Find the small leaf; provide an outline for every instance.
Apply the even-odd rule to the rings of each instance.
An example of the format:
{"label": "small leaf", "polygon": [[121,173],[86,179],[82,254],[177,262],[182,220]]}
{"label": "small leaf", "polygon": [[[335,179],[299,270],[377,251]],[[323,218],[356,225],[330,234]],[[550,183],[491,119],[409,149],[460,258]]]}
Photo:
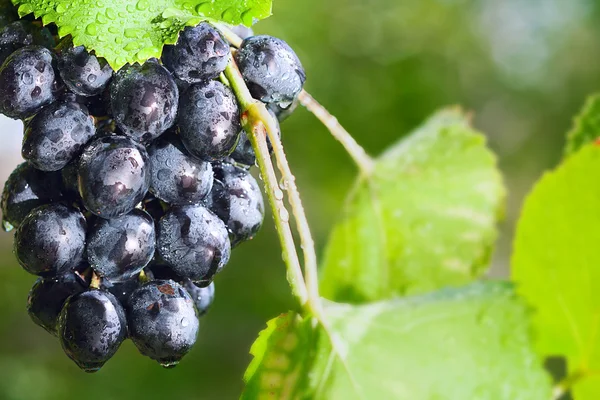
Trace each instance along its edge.
{"label": "small leaf", "polygon": [[435,115],[422,126],[377,159],[374,173],[368,178],[360,178],[349,199],[342,219],[334,228],[325,252],[322,274],[321,288],[323,296],[335,301],[356,303],[430,291],[449,285],[459,285],[472,281],[485,271],[497,234],[495,226],[501,210],[505,193],[494,155],[485,147],[485,138],[470,127],[467,116],[456,110],[445,110]]}
{"label": "small leaf", "polygon": [[460,289],[449,289],[424,296],[357,306],[329,303],[325,312],[331,324],[330,335],[321,327],[290,313],[271,321],[252,347],[252,353],[255,357],[245,376],[247,386],[241,399],[395,399],[399,400],[434,399],[546,400],[550,398],[550,379],[531,347],[528,331],[528,311],[515,296],[508,284],[490,282],[476,284]]}
{"label": "small leaf", "polygon": [[600,138],[600,94],[596,94],[589,97],[579,115],[575,118],[574,125],[570,132],[567,135],[567,144],[565,150],[566,155],[572,154],[579,150],[583,146]]}
{"label": "small leaf", "polygon": [[57,23],[60,37],[72,34],[74,45],[83,45],[90,51],[94,50],[97,55],[106,59],[113,68],[118,69],[127,63],[142,62],[153,57],[160,57],[164,44],[172,44],[176,42],[179,32],[187,25],[194,25],[205,19],[233,24],[245,24],[249,26],[256,20],[265,18],[271,15],[271,0],[137,0],[130,1],[114,0],[13,0],[21,15],[32,13],[38,18],[42,18],[44,24]]}
{"label": "small leaf", "polygon": [[597,372],[600,368],[600,252],[598,246],[600,239],[600,147],[588,145],[570,157],[556,170],[545,175],[535,187],[526,200],[517,229],[512,262],[512,274],[520,293],[536,310],[533,316],[533,323],[536,333],[536,347],[540,354],[547,356],[563,355],[567,358],[570,375],[585,374],[593,370],[593,380],[583,382],[575,387],[575,399],[597,399],[600,393],[600,379]]}

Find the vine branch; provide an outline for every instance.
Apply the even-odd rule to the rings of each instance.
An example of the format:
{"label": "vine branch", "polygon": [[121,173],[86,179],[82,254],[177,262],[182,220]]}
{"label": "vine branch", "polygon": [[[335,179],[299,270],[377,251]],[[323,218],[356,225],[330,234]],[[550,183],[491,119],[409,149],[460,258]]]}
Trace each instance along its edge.
{"label": "vine branch", "polygon": [[[309,307],[316,316],[321,314],[320,297],[318,287],[318,279],[317,260],[314,242],[294,177],[290,169],[275,121],[264,105],[252,97],[235,62],[231,56],[225,75],[237,97],[243,111],[243,126],[249,134],[268,193],[275,214],[288,215],[282,200],[282,194],[279,188],[271,187],[270,176],[265,175],[274,171],[268,152],[260,154],[264,150],[261,143],[263,136],[268,136],[273,148],[278,168],[282,176],[282,189],[285,190],[295,219],[303,253],[305,281]],[[323,123],[337,140],[343,145],[355,162],[363,175],[370,175],[375,164],[365,151],[342,126],[338,120],[304,90],[299,97],[299,101]],[[280,233],[280,240],[284,250],[284,258],[288,257],[288,275],[292,269],[292,281],[297,283],[302,274],[293,271],[299,268],[298,256],[294,247],[293,251],[289,246],[293,245],[293,238],[288,238],[289,223],[280,219],[275,221]],[[233,47],[239,48],[244,41],[224,24],[216,25]],[[284,221],[286,226],[279,226]]]}
{"label": "vine branch", "polygon": [[266,137],[267,129],[261,117],[257,115],[256,109],[262,105],[257,101],[253,99],[232,57],[230,57],[230,61],[225,71],[225,75],[229,82],[242,108],[242,124],[247,133],[255,152],[260,173],[265,185],[266,192],[272,209],[274,219],[282,249],[282,255],[287,267],[287,276],[294,295],[304,310],[310,312],[307,290],[289,221],[289,214],[283,202],[283,197],[273,165],[270,158]]}
{"label": "vine branch", "polygon": [[282,183],[281,188],[288,193],[288,199],[291,206],[300,240],[304,258],[304,269],[309,299],[314,313],[314,309],[320,306],[320,298],[318,286],[318,265],[314,242],[306,215],[295,180],[290,168],[278,131],[277,126],[272,116],[263,104],[256,108],[257,115],[265,125],[268,136],[273,148],[278,167],[282,176]]}

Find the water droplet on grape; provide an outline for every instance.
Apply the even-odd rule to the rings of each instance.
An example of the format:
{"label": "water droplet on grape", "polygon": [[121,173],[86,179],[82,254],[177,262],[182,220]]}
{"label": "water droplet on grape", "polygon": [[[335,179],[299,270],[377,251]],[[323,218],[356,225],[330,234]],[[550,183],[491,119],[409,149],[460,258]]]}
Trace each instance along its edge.
{"label": "water droplet on grape", "polygon": [[164,362],[159,364],[165,368],[172,368],[176,366],[177,366],[178,362]]}
{"label": "water droplet on grape", "polygon": [[24,72],[21,78],[21,79],[24,84],[29,85],[33,84],[34,78],[33,80],[33,76],[28,72]]}

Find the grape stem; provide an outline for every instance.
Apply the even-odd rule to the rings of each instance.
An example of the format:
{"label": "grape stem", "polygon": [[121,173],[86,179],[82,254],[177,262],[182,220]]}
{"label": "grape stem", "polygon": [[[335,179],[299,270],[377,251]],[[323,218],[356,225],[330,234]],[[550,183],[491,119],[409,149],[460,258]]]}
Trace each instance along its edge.
{"label": "grape stem", "polygon": [[287,277],[293,293],[303,310],[310,313],[311,309],[309,302],[307,289],[289,221],[289,214],[283,201],[283,194],[280,188],[275,170],[270,157],[267,142],[267,128],[259,111],[262,106],[270,117],[264,105],[253,99],[232,57],[230,57],[230,61],[225,71],[225,75],[242,108],[242,124],[247,133],[255,152],[259,169],[271,207],[280,242],[282,246],[283,258],[287,268]]}
{"label": "grape stem", "polygon": [[[374,168],[374,161],[367,153],[362,146],[360,146],[352,136],[330,112],[310,95],[307,91],[303,90],[300,94],[298,99],[302,105],[318,119],[329,130],[333,137],[341,143],[358,167],[362,175],[369,176],[372,172]],[[224,24],[217,24],[218,28],[233,47],[239,48],[244,41]]]}
{"label": "grape stem", "polygon": [[356,164],[363,175],[368,176],[371,174],[374,168],[374,161],[366,152],[363,147],[359,145],[349,132],[339,123],[338,119],[334,116],[324,107],[313,98],[307,91],[303,90],[300,94],[298,98],[301,104],[317,118],[344,147]]}
{"label": "grape stem", "polygon": [[102,278],[95,272],[92,273],[91,281],[89,287],[91,289],[99,289],[101,286]]}

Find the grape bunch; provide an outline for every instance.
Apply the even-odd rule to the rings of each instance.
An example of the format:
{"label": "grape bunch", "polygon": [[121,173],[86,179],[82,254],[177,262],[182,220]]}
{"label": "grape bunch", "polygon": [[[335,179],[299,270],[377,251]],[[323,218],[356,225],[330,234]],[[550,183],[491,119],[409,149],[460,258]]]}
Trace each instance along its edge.
{"label": "grape bunch", "polygon": [[[140,352],[165,366],[175,366],[196,342],[200,318],[210,307],[215,296],[214,277],[227,265],[233,248],[254,237],[262,225],[265,208],[259,185],[250,172],[256,157],[240,122],[240,106],[222,74],[230,60],[231,46],[215,27],[205,22],[183,30],[176,44],[165,47],[162,57],[113,71],[106,61],[80,47],[74,47],[69,37],[58,40],[56,26],[45,26],[33,19],[17,20],[13,9],[0,7],[0,114],[24,121],[22,155],[25,161],[14,170],[5,184],[1,202],[4,230],[15,229],[14,254],[24,270],[39,277],[28,296],[27,309],[34,322],[58,338],[66,354],[84,371],[95,372],[114,355],[124,340],[131,339]],[[233,28],[246,38],[234,57],[253,96],[263,102],[281,120],[291,113],[306,78],[298,57],[284,41],[268,36],[255,36],[246,28]]]}

